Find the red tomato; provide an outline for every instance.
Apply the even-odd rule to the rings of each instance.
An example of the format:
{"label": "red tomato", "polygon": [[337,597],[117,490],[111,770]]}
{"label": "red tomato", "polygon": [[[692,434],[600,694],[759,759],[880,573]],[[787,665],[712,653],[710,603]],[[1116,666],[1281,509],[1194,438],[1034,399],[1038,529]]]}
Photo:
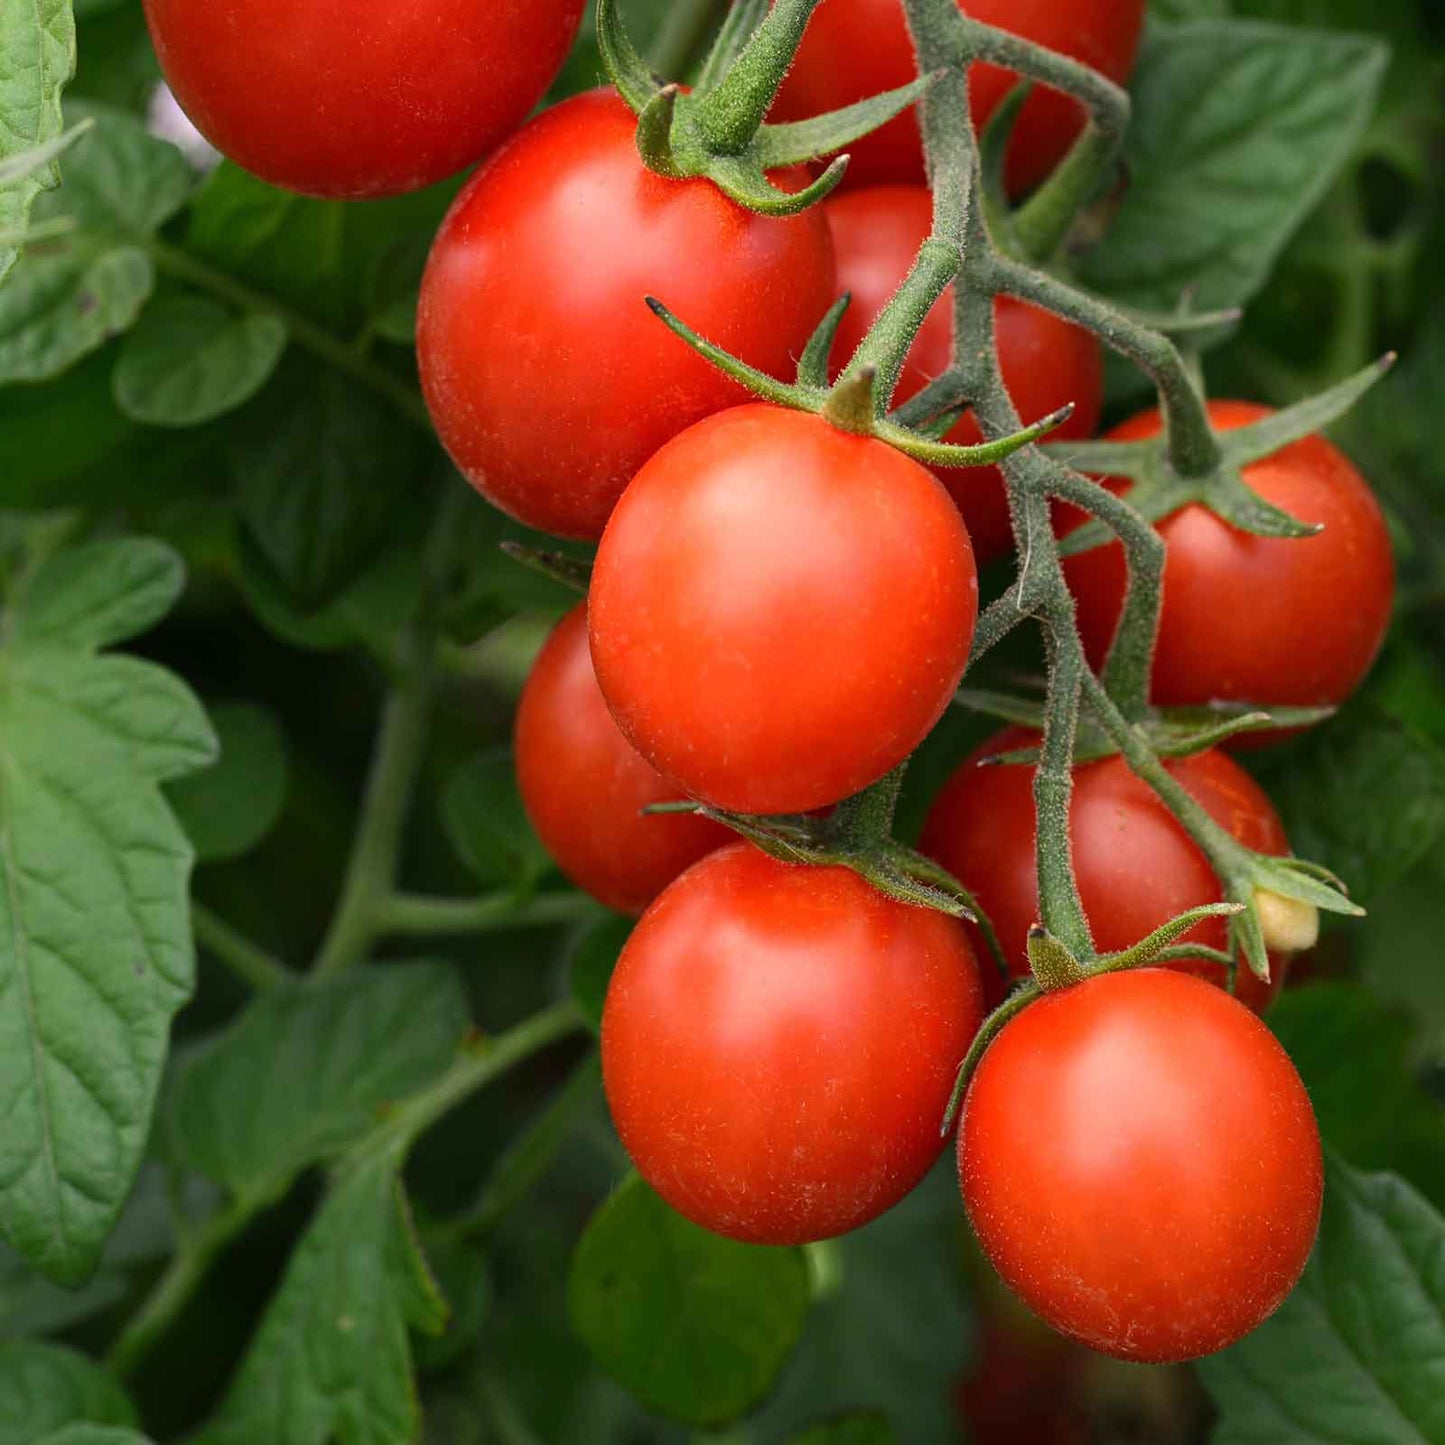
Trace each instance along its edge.
{"label": "red tomato", "polygon": [[963,675],[976,618],[977,579],[966,530],[945,491],[925,468],[881,442],[836,429],[816,415],[757,404],[729,410],[690,429],[656,454],[629,487],[608,526],[596,558],[590,597],[591,646],[599,683],[625,735],[649,761],[692,795],[722,808],[754,813],[804,812],[831,804],[864,788],[908,756],[941,716]]}
{"label": "red tomato", "polygon": [[[795,120],[841,107],[910,82],[918,71],[900,0],[824,0],[810,22],[796,60],[774,108],[774,120]],[[1086,63],[1122,85],[1131,73],[1142,31],[1145,0],[960,0],[960,8],[978,21],[1007,30]],[[1036,86],[1018,118],[1007,157],[1007,183],[1012,194],[1021,194],[1039,183],[1062,158],[1083,125],[1084,110],[1062,93]],[[853,185],[924,180],[921,140],[915,113],[911,110],[846,149],[852,158],[847,178]],[[973,122],[981,127],[1018,80],[1012,72],[980,63],[969,70]]]}
{"label": "red tomato", "polygon": [[588,648],[585,605],[578,605],[559,623],[537,658],[522,693],[515,728],[516,773],[528,816],[541,839],[568,877],[606,905],[624,913],[638,913],[677,876],[698,859],[737,836],[723,825],[692,815],[644,815],[647,805],[680,799],[680,790],[657,773],[621,735],[598,688]]}
{"label": "red tomato", "polygon": [[1319,1134],[1305,1088],[1283,1048],[1258,1018],[1219,990],[1169,970],[1146,969],[1097,977],[1026,1006],[989,1047],[968,1091],[959,1132],[959,1170],[964,1201],[984,1251],[1005,1282],[1052,1327],[1104,1353],[1140,1362],[1182,1361],[1223,1349],[1261,1324],[1292,1290],[1307,1260],[1318,1226],[1323,1180]]}
{"label": "red tomato", "polygon": [[746,399],[746,392],[695,353],[648,311],[643,298],[653,294],[706,337],[768,373],[786,376],[834,296],[834,266],[826,219],[815,209],[787,219],[758,216],[731,202],[709,180],[669,180],[645,169],[636,151],[634,116],[614,94],[598,90],[564,102],[531,122],[470,181],[439,233],[424,278],[419,315],[419,361],[428,404],[440,436],[460,468],[489,501],[529,524],[563,536],[597,538],[628,480],[657,448],[697,420]]}
{"label": "red tomato", "polygon": [[[1393,560],[1387,526],[1369,486],[1343,454],[1316,434],[1244,468],[1245,480],[1260,496],[1303,521],[1325,524],[1323,532],[1305,539],[1268,539],[1241,532],[1198,505],[1187,506],[1157,524],[1167,550],[1160,632],[1152,673],[1151,700],[1160,705],[1196,705],[1221,700],[1285,706],[1338,704],[1351,694],[1367,674],[1388,629],[1394,592]],[[1122,550],[1114,543],[1065,560],[1065,574],[1077,601],[1079,627],[1092,665],[1102,666],[1122,605],[1126,576]],[[1243,426],[1271,414],[1268,408],[1245,402],[1218,401],[1210,404],[1210,418],[1219,429]],[[1163,424],[1157,410],[1134,418],[1109,434],[1112,440],[1134,440],[1157,434]]]}
{"label": "red tomato", "polygon": [[601,1034],[606,1095],[621,1139],[643,1176],[674,1208],[709,1230],[752,1243],[793,1244],[830,1237],[862,1225],[895,1204],[917,1184],[942,1151],[940,1126],[958,1067],[982,1019],[978,970],[959,923],[941,914],[889,900],[849,869],[783,864],[744,843],[711,854],[676,881],[643,916],[624,948],[607,995]]}
{"label": "red tomato", "polygon": [[191,120],[225,155],[275,186],[322,198],[353,199],[399,194],[430,185],[478,161],[524,119],[556,75],[577,31],[584,0],[286,0],[144,0],[151,33],[167,82]]}
{"label": "red tomato", "polygon": [[[921,186],[901,185],[854,190],[825,203],[837,259],[838,289],[852,294],[834,349],[834,361],[841,368],[906,275],[930,230],[932,205],[929,192]],[[1050,435],[1054,440],[1091,437],[1098,423],[1103,397],[1103,359],[1099,343],[1090,333],[1049,313],[1007,296],[995,302],[995,322],[1001,369],[1016,406],[1026,422],[1036,421],[1072,401],[1077,408],[1070,420]],[[1004,556],[1012,547],[1012,533],[1003,479],[998,467],[935,469],[962,512],[980,563]],[[920,330],[901,377],[894,404],[904,402],[950,366],[953,333],[950,292],[937,305]],[[964,417],[946,437],[949,442],[970,446],[983,440],[972,415]]]}
{"label": "red tomato", "polygon": [[[1076,766],[1070,812],[1075,868],[1081,901],[1099,952],[1125,950],[1186,909],[1221,899],[1221,885],[1204,855],[1154,791],[1115,756]],[[994,926],[1015,978],[1028,976],[1027,932],[1039,917],[1035,852],[1034,766],[985,764],[983,758],[1038,743],[1037,735],[1010,729],[990,740],[963,762],[934,801],[920,846],[972,890]],[[1264,854],[1285,855],[1289,850],[1283,825],[1271,802],[1246,771],[1221,751],[1211,750],[1166,762],[1167,769],[1212,817],[1242,844]],[[1282,988],[1289,959],[1271,956],[1271,982],[1266,986],[1243,964],[1235,972],[1239,999],[1262,1013]],[[1195,927],[1181,940],[1219,949],[1227,947],[1227,921],[1215,918]],[[1224,986],[1228,982],[1224,966],[1201,961],[1171,965]],[[994,1001],[1001,996],[995,969],[986,971]]]}

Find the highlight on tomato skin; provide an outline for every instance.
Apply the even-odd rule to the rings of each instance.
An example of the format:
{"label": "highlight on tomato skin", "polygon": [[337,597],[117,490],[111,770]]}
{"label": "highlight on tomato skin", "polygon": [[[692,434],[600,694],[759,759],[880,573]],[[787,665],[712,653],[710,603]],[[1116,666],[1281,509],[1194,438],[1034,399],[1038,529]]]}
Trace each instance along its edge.
{"label": "highlight on tomato skin", "polygon": [[[1077,885],[1096,948],[1101,952],[1122,952],[1187,909],[1222,899],[1222,887],[1206,857],[1166,805],[1117,755],[1075,765],[1069,814]],[[925,824],[920,847],[968,887],[994,926],[1013,978],[1028,976],[1027,933],[1039,917],[1033,765],[989,762],[998,754],[1038,745],[1038,734],[1009,728],[987,740],[960,764],[936,797]],[[1214,819],[1245,847],[1281,857],[1290,851],[1282,821],[1268,797],[1250,775],[1222,750],[1213,749],[1165,762],[1166,769]],[[1267,984],[1241,963],[1235,971],[1235,995],[1256,1013],[1263,1013],[1278,996],[1287,976],[1291,955],[1273,951]],[[1226,919],[1208,919],[1189,931],[1181,940],[1220,950],[1229,945]],[[1169,965],[1225,987],[1229,979],[1224,964],[1197,959]],[[1003,997],[996,968],[985,974],[992,1003]],[[980,933],[970,924],[976,949],[984,949]]]}
{"label": "highlight on tomato skin", "polygon": [[863,1225],[895,1204],[921,1180],[945,1147],[940,1128],[957,1069],[982,1019],[982,991],[976,961],[959,922],[940,913],[890,900],[848,868],[785,864],[742,842],[710,854],[671,885],[643,916],[622,952],[607,995],[602,1030],[604,1088],[621,1141],[645,1179],[678,1212],[713,1232],[752,1243],[794,1244],[831,1237]]}
{"label": "highlight on tomato skin", "polygon": [[514,745],[517,778],[528,817],[546,847],[568,878],[601,902],[622,913],[637,914],[689,865],[737,836],[721,823],[691,814],[647,815],[643,810],[653,804],[682,801],[680,790],[655,771],[632,747],[617,728],[598,687],[588,648],[585,603],[580,603],[559,622],[536,659],[522,691],[515,724]]}
{"label": "highlight on tomato skin", "polygon": [[946,492],[927,469],[881,441],[842,431],[814,414],[757,403],[723,412],[693,427],[658,452],[631,483],[614,513],[597,553],[588,605],[591,646],[599,684],[623,732],[643,756],[692,796],[722,808],[760,815],[814,811],[859,792],[896,766],[922,741],[950,703],[967,662],[977,611],[977,577],[967,533]]}
{"label": "highlight on tomato skin", "polygon": [[[835,249],[839,290],[852,296],[836,335],[832,358],[836,370],[842,368],[906,275],[932,226],[932,199],[922,185],[883,185],[838,193],[824,203]],[[993,306],[1000,370],[1021,418],[1031,422],[1073,403],[1073,415],[1049,435],[1051,441],[1090,438],[1097,427],[1103,404],[1104,367],[1102,346],[1091,333],[1050,313],[1009,296],[998,296]],[[980,566],[1004,556],[1012,549],[1012,530],[1003,476],[997,465],[971,468],[939,467],[933,469],[960,509]],[[902,404],[950,367],[952,351],[951,287],[923,323],[903,368],[893,404]],[[944,439],[959,445],[977,445],[983,437],[973,415],[965,414]]]}
{"label": "highlight on tomato skin", "polygon": [[958,1136],[960,1184],[968,1215],[986,1255],[1005,1282],[1050,1326],[1104,1354],[1147,1363],[1178,1362],[1225,1349],[1264,1322],[1285,1299],[1303,1270],[1319,1227],[1324,1167],[1318,1129],[1305,1087],[1280,1043],[1250,1011],[1216,987],[1167,969],[1148,968],[1100,975],[1043,997],[1014,1016],[986,1051],[966,1095]]}
{"label": "highlight on tomato skin", "polygon": [[[1322,524],[1323,531],[1306,538],[1265,538],[1242,532],[1199,505],[1188,505],[1155,524],[1167,547],[1160,628],[1151,677],[1151,700],[1162,706],[1187,706],[1225,700],[1266,706],[1337,706],[1357,689],[1374,663],[1390,623],[1395,593],[1393,551],[1385,518],[1366,480],[1338,448],[1315,433],[1243,468],[1243,481],[1263,498],[1303,522]],[[1065,575],[1076,601],[1078,626],[1092,666],[1102,666],[1122,608],[1126,571],[1121,548],[1112,543],[1064,559]],[[1219,399],[1208,404],[1211,422],[1220,431],[1241,427],[1271,415],[1270,407]],[[1136,441],[1159,434],[1163,420],[1157,410],[1138,415],[1108,433],[1107,440]],[[1079,522],[1074,510],[1062,524],[1068,531]],[[1128,485],[1120,479],[1105,479],[1116,492]],[[1241,741],[1259,743],[1259,735],[1243,735]]]}
{"label": "highlight on tomato skin", "polygon": [[[636,117],[614,92],[597,90],[561,102],[531,121],[467,183],[438,234],[425,271],[418,313],[418,359],[426,402],[440,439],[467,480],[492,504],[528,525],[559,536],[596,540],[628,482],[661,446],[702,418],[750,399],[742,387],[703,359],[650,312],[644,300],[653,295],[708,339],[768,375],[790,376],[813,330],[835,298],[835,271],[828,223],[816,207],[790,217],[760,216],[737,205],[705,178],[671,179],[646,170],[636,150]],[[805,173],[795,169],[772,177],[783,188],[805,184]]]}
{"label": "highlight on tomato skin", "polygon": [[436,183],[479,161],[521,123],[557,75],[578,30],[586,0],[392,0],[347,6],[320,0],[145,0],[146,17],[164,76],[183,109],[208,140],[230,159],[273,185],[305,195],[346,200],[399,195]]}
{"label": "highlight on tomato skin", "polygon": [[[799,120],[908,82],[917,71],[901,0],[823,0],[811,19],[797,57],[774,106],[774,120]],[[1132,71],[1143,31],[1145,0],[958,0],[972,19],[1009,31],[1085,63],[1122,86]],[[1036,85],[1017,119],[1005,162],[1009,194],[1018,197],[1038,185],[1064,156],[1085,122],[1082,106],[1059,92]],[[915,110],[910,110],[848,147],[851,163],[843,184],[856,186],[896,183],[921,184],[925,178],[921,139]],[[1012,72],[981,62],[969,68],[972,119],[981,128],[1019,80]]]}

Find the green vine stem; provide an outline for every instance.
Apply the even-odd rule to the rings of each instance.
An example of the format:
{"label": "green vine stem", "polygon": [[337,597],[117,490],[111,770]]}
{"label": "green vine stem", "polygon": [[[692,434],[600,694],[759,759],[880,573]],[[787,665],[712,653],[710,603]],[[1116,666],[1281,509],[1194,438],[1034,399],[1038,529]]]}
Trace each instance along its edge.
{"label": "green vine stem", "polygon": [[375,924],[381,933],[423,936],[479,934],[510,929],[551,926],[585,921],[598,915],[601,907],[585,894],[574,892],[545,893],[521,900],[514,892],[502,891],[475,898],[437,898],[397,893],[384,900],[378,911]]}
{"label": "green vine stem", "polygon": [[192,899],[191,908],[192,925],[197,943],[215,957],[251,988],[261,991],[285,982],[292,976],[285,966],[204,905]]}

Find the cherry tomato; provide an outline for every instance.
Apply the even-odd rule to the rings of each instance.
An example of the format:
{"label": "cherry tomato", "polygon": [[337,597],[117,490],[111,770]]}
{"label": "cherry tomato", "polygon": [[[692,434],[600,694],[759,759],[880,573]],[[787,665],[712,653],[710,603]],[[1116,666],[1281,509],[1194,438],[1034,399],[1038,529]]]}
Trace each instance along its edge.
{"label": "cherry tomato", "polygon": [[222,153],[271,184],[304,194],[341,200],[394,195],[428,186],[478,161],[522,121],[557,74],[577,31],[584,0],[286,0],[144,0],[151,34],[167,82],[191,120]]}
{"label": "cherry tomato", "polygon": [[1181,1361],[1221,1350],[1258,1326],[1276,1309],[1300,1277],[1317,1231],[1324,1182],[1319,1134],[1304,1085],[1274,1035],[1240,1003],[1197,979],[1160,968],[1101,975],[1027,1005],[988,1048],[968,1091],[958,1135],[962,1195],[983,1249],[1002,1278],[1051,1326],[1103,1353],[1141,1362]]}
{"label": "cherry tomato", "polygon": [[591,646],[600,686],[625,735],[650,762],[692,795],[720,807],[752,813],[804,812],[831,804],[866,787],[908,756],[941,716],[963,675],[976,618],[977,578],[966,531],[946,492],[925,468],[881,442],[836,429],[816,415],[757,404],[730,410],[696,425],[653,456],[629,487],[608,526],[596,558],[590,598]]}
{"label": "cherry tomato", "polygon": [[[825,205],[837,257],[838,290],[852,293],[834,348],[834,361],[841,369],[908,271],[931,226],[932,198],[922,186],[900,185],[862,189],[831,198]],[[1103,361],[1099,343],[1090,333],[1049,313],[1007,296],[995,301],[996,335],[1003,378],[1024,421],[1036,421],[1072,401],[1076,412],[1050,436],[1060,440],[1092,436],[1098,422],[1103,400]],[[962,512],[978,560],[984,564],[1008,553],[1013,541],[1003,478],[997,467],[935,469]],[[951,291],[927,318],[914,343],[895,394],[895,404],[903,403],[949,367],[952,347]],[[972,415],[964,417],[946,437],[949,442],[972,446],[983,439]]]}
{"label": "cherry tomato", "polygon": [[737,836],[723,825],[692,815],[645,815],[641,810],[651,804],[678,800],[681,795],[632,748],[618,729],[598,688],[588,648],[585,605],[578,605],[559,623],[537,658],[522,693],[515,726],[516,773],[528,816],[541,839],[568,877],[607,906],[624,913],[638,913],[679,874],[705,854]]}
{"label": "cherry tomato", "polygon": [[917,1184],[942,1151],[940,1127],[957,1069],[982,1019],[981,987],[961,925],[944,915],[890,900],[849,869],[785,864],[743,843],[712,853],[682,876],[650,907],[627,942],[609,986],[601,1031],[605,1091],[620,1137],[643,1176],[674,1208],[709,1230],[751,1243],[792,1244],[834,1236],[864,1224],[895,1204]]}
{"label": "cherry tomato", "polygon": [[[614,94],[598,90],[557,105],[529,124],[474,177],[458,199],[437,238],[424,279],[419,316],[419,361],[428,404],[440,436],[460,468],[489,501],[526,523],[561,535],[595,539],[632,474],[666,441],[712,412],[745,400],[747,393],[695,353],[647,310],[644,297],[654,295],[709,339],[770,374],[789,375],[810,334],[834,298],[834,264],[826,219],[814,208],[790,219],[761,217],[731,202],[709,180],[669,180],[645,169],[635,147],[636,118]],[[776,178],[780,185],[802,179],[795,171]]]}
{"label": "cherry tomato", "polygon": [[[797,120],[846,105],[907,83],[917,75],[917,67],[900,0],[823,0],[810,22],[796,60],[774,107],[775,120]],[[1082,61],[1122,85],[1131,73],[1142,31],[1145,0],[959,0],[971,18],[1011,32]],[[1075,101],[1039,85],[1033,90],[1017,120],[1007,156],[1006,177],[1010,192],[1017,195],[1037,185],[1062,158],[1083,125],[1084,113]],[[859,185],[924,180],[921,140],[915,112],[911,110],[846,149],[851,157],[847,181]],[[969,79],[973,120],[981,127],[1017,82],[1013,72],[979,63],[971,68]]]}
{"label": "cherry tomato", "polygon": [[[1220,900],[1222,888],[1205,856],[1153,790],[1116,755],[1076,766],[1069,819],[1079,893],[1096,947],[1102,952],[1123,951],[1189,908]],[[1028,976],[1027,932],[1039,918],[1035,852],[1034,765],[985,763],[987,757],[1038,744],[1038,735],[1009,729],[984,744],[959,767],[937,797],[926,823],[921,847],[971,889],[994,926],[1014,977]],[[1248,773],[1223,752],[1212,750],[1166,762],[1167,769],[1219,824],[1244,845],[1265,854],[1285,855],[1289,850],[1282,822],[1269,800]],[[1236,971],[1237,997],[1257,1012],[1263,1012],[1282,988],[1289,959],[1272,955],[1270,984],[1263,983],[1243,964]],[[1225,919],[1211,919],[1189,931],[1181,940],[1223,950],[1228,944]],[[1226,986],[1224,965],[1188,960],[1171,966]],[[1001,996],[996,969],[985,969],[994,1002]]]}
{"label": "cherry tomato", "polygon": [[[1157,524],[1167,548],[1161,624],[1151,683],[1152,700],[1161,705],[1193,705],[1222,700],[1271,705],[1334,705],[1348,697],[1365,677],[1387,632],[1393,602],[1394,572],[1388,528],[1368,484],[1339,450],[1316,434],[1244,468],[1244,479],[1260,496],[1303,521],[1324,524],[1324,531],[1304,539],[1268,539],[1241,532],[1198,505],[1187,506]],[[1102,665],[1121,609],[1127,571],[1120,548],[1113,543],[1065,560],[1065,574],[1077,601],[1079,628],[1092,664]],[[1268,407],[1220,400],[1209,405],[1211,420],[1220,430],[1242,426],[1270,415]],[[1109,434],[1112,440],[1134,440],[1157,434],[1162,424],[1158,411],[1135,417]]]}

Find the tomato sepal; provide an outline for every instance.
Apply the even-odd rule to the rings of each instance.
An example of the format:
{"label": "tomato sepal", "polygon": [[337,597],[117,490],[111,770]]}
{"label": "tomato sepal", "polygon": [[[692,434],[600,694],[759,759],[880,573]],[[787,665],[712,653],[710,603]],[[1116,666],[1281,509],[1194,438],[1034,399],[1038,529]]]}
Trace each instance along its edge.
{"label": "tomato sepal", "polygon": [[498,545],[501,551],[515,561],[585,596],[590,584],[592,565],[590,560],[556,550],[535,548],[515,541],[504,541]]}

